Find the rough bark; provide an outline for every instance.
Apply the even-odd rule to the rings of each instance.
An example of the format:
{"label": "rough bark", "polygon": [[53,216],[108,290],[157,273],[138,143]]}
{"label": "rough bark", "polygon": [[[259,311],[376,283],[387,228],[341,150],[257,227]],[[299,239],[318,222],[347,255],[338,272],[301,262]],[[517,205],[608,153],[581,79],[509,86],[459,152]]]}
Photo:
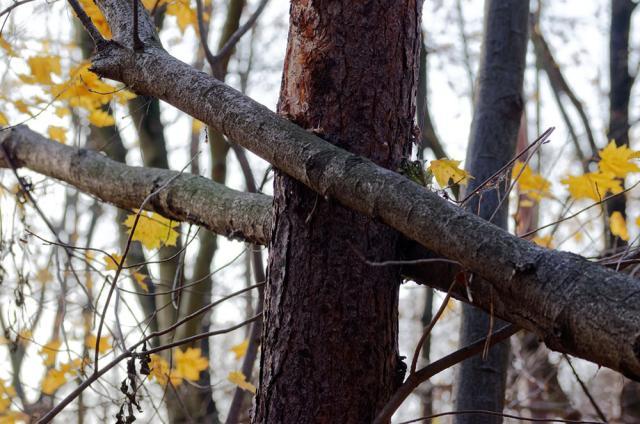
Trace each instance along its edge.
{"label": "rough bark", "polygon": [[[274,182],[274,220],[265,297],[265,313],[260,383],[253,419],[254,423],[352,423],[371,422],[403,378],[397,343],[397,306],[400,275],[396,266],[377,270],[360,261],[358,252],[376,260],[395,257],[399,234],[379,222],[323,197],[279,170]],[[291,4],[289,37],[278,110],[281,115],[331,142],[387,168],[395,169],[410,152],[414,118],[419,44],[419,10],[415,1],[375,0],[364,5],[345,0],[330,2],[310,2],[295,0]]]}
{"label": "rough bark", "polygon": [[[475,304],[509,321],[535,332],[551,349],[565,352],[622,372],[635,379],[640,378],[640,308],[635,300],[640,290],[640,282],[627,275],[610,270],[572,253],[547,250],[520,239],[465,211],[396,173],[330,144],[281,117],[209,76],[173,58],[159,46],[146,17],[142,14],[141,36],[145,44],[144,52],[132,53],[129,26],[131,13],[127,3],[103,0],[98,2],[109,20],[117,42],[102,42],[92,62],[96,72],[125,83],[136,91],[158,97],[191,115],[222,130],[228,137],[316,191],[368,216],[380,220],[439,255],[457,260],[463,267],[484,278],[489,284],[476,287]],[[224,224],[229,216],[211,217],[225,232],[232,232]],[[202,199],[201,209],[208,209],[210,199]],[[6,131],[3,138],[11,138],[12,132]],[[123,185],[120,190],[126,192],[131,188]],[[112,196],[122,198],[121,194],[113,192]],[[185,219],[188,213],[179,211]]]}
{"label": "rough bark", "polygon": [[[486,0],[485,5],[484,31],[479,70],[474,101],[474,113],[466,159],[466,168],[474,177],[467,186],[467,192],[473,192],[485,181],[501,169],[514,157],[523,108],[522,94],[528,33],[529,2],[520,0]],[[492,347],[485,356],[475,356],[461,363],[454,388],[455,410],[487,410],[499,412],[503,410],[510,341],[507,340]],[[511,180],[507,179],[473,197],[466,205],[466,209],[504,229],[508,227],[508,201],[504,201]],[[491,332],[493,328],[502,328],[506,323],[466,303],[462,309],[460,345],[465,346]],[[454,423],[501,423],[502,417],[483,414],[460,414],[453,417]],[[474,297],[475,279],[468,283],[468,288]],[[482,285],[487,283],[478,281]]]}

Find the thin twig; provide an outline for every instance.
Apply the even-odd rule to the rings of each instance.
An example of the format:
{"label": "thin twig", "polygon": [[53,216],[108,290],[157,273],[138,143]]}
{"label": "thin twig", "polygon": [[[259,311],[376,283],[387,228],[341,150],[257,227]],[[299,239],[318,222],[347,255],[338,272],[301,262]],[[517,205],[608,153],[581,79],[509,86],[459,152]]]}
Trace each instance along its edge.
{"label": "thin twig", "polygon": [[102,36],[90,18],[79,3],[78,0],[68,0],[70,5],[76,14],[96,46],[102,45],[106,43],[106,40]]}
{"label": "thin twig", "polygon": [[[395,412],[408,396],[423,382],[435,375],[470,357],[474,356],[481,352],[485,345],[487,337],[483,337],[475,342],[464,347],[426,366],[414,373],[410,374],[403,384],[398,388],[391,398],[377,416],[372,424],[384,424],[388,423]],[[490,342],[492,346],[507,339],[520,330],[520,327],[510,324],[502,328],[491,335]]]}

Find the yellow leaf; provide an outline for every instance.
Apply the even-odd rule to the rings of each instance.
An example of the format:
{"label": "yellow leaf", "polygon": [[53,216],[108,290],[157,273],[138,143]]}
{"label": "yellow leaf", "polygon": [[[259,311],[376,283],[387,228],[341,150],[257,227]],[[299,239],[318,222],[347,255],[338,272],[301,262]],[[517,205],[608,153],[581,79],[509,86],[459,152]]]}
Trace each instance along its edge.
{"label": "yellow leaf", "polygon": [[609,174],[605,174],[598,172],[593,172],[579,176],[568,176],[560,181],[567,186],[571,195],[575,200],[584,199],[591,199],[595,201],[601,201],[609,191],[615,194],[619,193],[623,190],[620,181],[614,178]]}
{"label": "yellow leaf", "polygon": [[227,379],[232,383],[245,390],[250,392],[254,394],[256,393],[256,387],[252,384],[246,381],[245,375],[240,371],[233,371],[228,374]]}
{"label": "yellow leaf", "polygon": [[196,10],[190,6],[190,0],[173,0],[167,5],[166,14],[176,17],[178,26],[183,35],[189,25],[193,26],[197,31],[197,17]]}
{"label": "yellow leaf", "polygon": [[103,37],[107,38],[111,38],[112,34],[109,26],[104,16],[98,7],[93,0],[80,0],[82,7],[87,14],[90,18]]}
{"label": "yellow leaf", "polygon": [[639,152],[634,151],[625,145],[619,146],[618,147],[613,139],[605,148],[599,151],[599,155],[601,159],[598,165],[600,170],[615,177],[624,178],[628,173],[635,172],[640,172],[640,167],[634,163],[630,162]]}
{"label": "yellow leaf", "polygon": [[514,164],[512,175],[513,178],[518,178],[517,182],[519,187],[520,193],[526,195],[531,199],[539,201],[544,197],[550,197],[550,182],[539,174],[535,172],[527,165],[519,161]]}
{"label": "yellow leaf", "polygon": [[57,107],[54,112],[58,117],[62,118],[70,114],[70,110],[68,108],[64,107]]}
{"label": "yellow leaf", "polygon": [[192,121],[192,132],[197,132],[201,131],[204,126],[204,125],[200,120],[194,119]]}
{"label": "yellow leaf", "polygon": [[179,376],[191,381],[198,381],[201,371],[208,369],[208,362],[207,358],[201,357],[201,348],[187,348],[186,351],[177,350],[175,354],[175,367]]}
{"label": "yellow leaf", "polygon": [[623,240],[627,241],[629,240],[629,236],[625,220],[623,216],[620,212],[616,211],[611,214],[609,221],[610,228],[612,235],[619,237]]}
{"label": "yellow leaf", "polygon": [[62,386],[67,382],[66,370],[60,370],[53,368],[48,370],[42,383],[42,392],[48,395],[52,395]]}
{"label": "yellow leaf", "polygon": [[546,236],[537,236],[532,239],[533,242],[538,245],[544,247],[551,249],[553,249],[553,243],[551,234]]}
{"label": "yellow leaf", "polygon": [[67,143],[66,142],[66,129],[62,127],[56,126],[49,126],[48,129],[48,137],[63,144]]}
{"label": "yellow leaf", "polygon": [[449,181],[452,180],[452,185],[459,184],[466,185],[469,179],[473,177],[464,170],[459,168],[460,161],[445,159],[440,159],[431,161],[428,169],[429,169],[442,189],[449,185]]}
{"label": "yellow leaf", "polygon": [[[141,242],[145,248],[150,250],[161,247],[162,245],[171,246],[176,245],[178,233],[174,228],[180,224],[170,220],[158,214],[150,212],[142,211],[133,236],[133,240],[137,240]],[[130,234],[136,218],[136,213],[129,215],[123,224],[129,229],[128,232]]]}
{"label": "yellow leaf", "polygon": [[61,345],[61,342],[55,339],[44,345],[40,350],[39,353],[43,358],[44,366],[50,367],[54,365],[56,357],[58,350]]}
{"label": "yellow leaf", "polygon": [[117,270],[119,266],[122,262],[122,256],[114,253],[112,253],[111,256],[105,255],[103,259],[106,265],[106,270],[110,270],[117,271]]}
{"label": "yellow leaf", "polygon": [[249,344],[249,340],[245,339],[244,341],[239,344],[235,345],[230,349],[235,355],[235,359],[237,360],[243,357],[246,353]]}
{"label": "yellow leaf", "polygon": [[92,111],[89,115],[88,119],[91,124],[97,127],[104,127],[113,126],[115,123],[115,119],[108,113],[100,109],[97,109]]}
{"label": "yellow leaf", "polygon": [[27,63],[29,66],[31,71],[31,75],[35,80],[38,83],[47,85],[52,83],[51,74],[60,75],[61,71],[60,58],[59,56],[38,56],[27,59]]}
{"label": "yellow leaf", "polygon": [[179,386],[182,382],[182,378],[175,370],[171,370],[167,361],[163,359],[160,355],[152,354],[150,355],[151,361],[149,365],[150,369],[150,379],[154,379],[163,386],[166,386],[170,380],[173,386]]}
{"label": "yellow leaf", "polygon": [[52,280],[53,276],[47,268],[41,268],[36,274],[36,280],[42,284],[44,284]]}
{"label": "yellow leaf", "polygon": [[149,292],[149,288],[147,280],[147,276],[143,274],[138,272],[133,272],[133,277],[137,284],[147,293]]}
{"label": "yellow leaf", "polygon": [[8,120],[5,115],[1,111],[0,114],[0,126],[8,126],[9,124]]}
{"label": "yellow leaf", "polygon": [[14,104],[14,105],[19,112],[26,114],[31,114],[29,110],[29,106],[22,100],[18,100],[12,103]]}
{"label": "yellow leaf", "polygon": [[18,56],[17,55],[9,43],[4,39],[2,35],[0,35],[0,48],[1,48],[6,51],[8,56],[14,57]]}
{"label": "yellow leaf", "polygon": [[[111,349],[111,345],[109,341],[109,336],[101,336],[98,351],[100,354],[105,353]],[[96,345],[97,339],[95,335],[91,334],[85,338],[85,346],[92,350],[96,350]]]}
{"label": "yellow leaf", "polygon": [[0,379],[0,412],[5,413],[9,408],[11,406],[12,400],[16,395],[15,389],[11,385],[6,383],[3,379]]}

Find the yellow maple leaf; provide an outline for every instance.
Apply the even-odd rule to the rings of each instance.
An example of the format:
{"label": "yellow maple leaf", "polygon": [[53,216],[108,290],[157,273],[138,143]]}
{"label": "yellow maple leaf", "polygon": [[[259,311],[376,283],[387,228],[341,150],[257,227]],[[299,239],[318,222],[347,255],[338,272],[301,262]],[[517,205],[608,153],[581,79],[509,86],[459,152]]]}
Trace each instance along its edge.
{"label": "yellow maple leaf", "polygon": [[54,112],[58,117],[62,118],[70,114],[70,110],[68,108],[64,107],[57,107]]}
{"label": "yellow maple leaf", "polygon": [[52,83],[51,74],[60,75],[61,71],[60,58],[59,56],[44,55],[46,56],[37,56],[27,59],[27,63],[31,71],[31,75],[35,82],[48,85]]}
{"label": "yellow maple leaf", "polygon": [[254,394],[256,393],[256,387],[251,383],[246,381],[245,375],[240,371],[233,371],[228,374],[227,379],[232,383],[245,390],[250,392]]}
{"label": "yellow maple leaf", "polygon": [[49,126],[47,132],[48,130],[48,135],[50,139],[57,141],[63,144],[67,143],[66,142],[66,130],[64,127],[54,126]]}
{"label": "yellow maple leaf", "polygon": [[166,11],[167,15],[175,16],[177,21],[178,27],[183,35],[188,26],[193,26],[197,32],[197,14],[195,9],[191,7],[190,0],[173,0],[168,5]]}
{"label": "yellow maple leaf", "polygon": [[106,265],[106,270],[110,270],[117,271],[117,270],[119,266],[122,262],[122,256],[114,253],[113,252],[110,256],[106,255],[103,258],[104,261]]}
{"label": "yellow maple leaf", "polygon": [[137,284],[147,293],[149,292],[149,286],[147,280],[147,276],[139,272],[133,272],[133,277]]}
{"label": "yellow maple leaf", "polygon": [[611,234],[620,238],[623,240],[628,241],[629,239],[629,235],[625,219],[619,211],[614,211],[609,218],[609,222]]}
{"label": "yellow maple leaf", "polygon": [[67,383],[67,373],[65,369],[60,369],[51,368],[47,372],[42,383],[42,392],[48,395],[52,395],[62,386]]}
{"label": "yellow maple leaf", "polygon": [[613,139],[605,148],[599,151],[599,155],[601,159],[598,165],[600,170],[604,173],[609,174],[615,177],[624,178],[628,173],[635,172],[640,172],[640,167],[631,161],[639,152],[634,151],[625,145],[619,146],[618,147]]}
{"label": "yellow maple leaf", "polygon": [[154,379],[163,386],[166,386],[170,380],[173,386],[177,386],[181,384],[183,379],[175,370],[171,370],[167,361],[159,355],[153,354],[150,355],[151,361],[149,364],[150,370],[150,379]]}
{"label": "yellow maple leaf", "polygon": [[428,168],[435,177],[441,188],[448,187],[450,179],[452,181],[452,185],[459,184],[466,185],[469,179],[473,177],[465,171],[458,167],[461,161],[446,159],[432,160]]}
{"label": "yellow maple leaf", "polygon": [[11,405],[13,399],[16,395],[15,389],[9,384],[2,379],[0,379],[0,412],[4,413],[8,410]]}
{"label": "yellow maple leaf", "polygon": [[96,109],[91,111],[88,117],[89,122],[93,125],[97,127],[106,127],[115,125],[115,120],[112,115],[100,109]]}
{"label": "yellow maple leaf", "polygon": [[531,241],[537,245],[551,249],[553,249],[553,240],[551,235],[548,235],[544,236],[535,236]]}
{"label": "yellow maple leaf", "polygon": [[235,359],[237,360],[243,357],[246,353],[249,344],[249,340],[245,339],[244,341],[238,344],[231,347],[230,350],[231,351],[235,354]]}
{"label": "yellow maple leaf", "polygon": [[530,198],[539,201],[544,197],[550,197],[550,182],[539,174],[532,170],[529,165],[525,165],[523,162],[517,161],[514,166],[512,173],[513,178],[518,178],[517,182],[521,194],[527,195]]}
{"label": "yellow maple leaf", "polygon": [[[133,239],[141,242],[145,248],[150,250],[161,247],[162,245],[171,246],[175,246],[179,234],[174,228],[180,224],[153,212],[142,211],[133,235]],[[129,235],[136,219],[136,213],[129,215],[123,224],[128,228]]]}
{"label": "yellow maple leaf", "polygon": [[0,113],[0,126],[5,126],[9,125],[8,119],[7,119],[5,114],[1,112]]}
{"label": "yellow maple leaf", "polygon": [[44,366],[50,367],[54,365],[57,353],[61,345],[61,341],[55,339],[44,345],[40,350],[39,353],[43,358]]}
{"label": "yellow maple leaf", "polygon": [[620,180],[613,178],[610,174],[606,174],[599,172],[593,172],[578,176],[568,176],[560,181],[567,186],[572,197],[577,200],[582,199],[591,199],[595,201],[600,201],[605,197],[608,192],[615,194],[619,193],[623,190],[621,184]]}
{"label": "yellow maple leaf", "polygon": [[98,7],[93,0],[80,0],[82,7],[86,13],[91,19],[96,27],[104,38],[111,38],[112,34],[109,26],[104,16]]}
{"label": "yellow maple leaf", "polygon": [[31,113],[29,110],[29,105],[28,105],[22,100],[18,100],[14,102],[13,103],[13,104],[20,113],[28,114],[31,115]]}
{"label": "yellow maple leaf", "polygon": [[175,354],[175,367],[178,374],[185,379],[192,381],[198,381],[201,371],[208,369],[208,359],[201,356],[201,348],[187,348],[186,351],[177,350]]}
{"label": "yellow maple leaf", "polygon": [[[111,349],[111,345],[109,341],[109,336],[101,336],[98,351],[100,354],[105,353]],[[96,345],[97,339],[95,335],[91,334],[85,338],[85,346],[92,350],[96,350]]]}

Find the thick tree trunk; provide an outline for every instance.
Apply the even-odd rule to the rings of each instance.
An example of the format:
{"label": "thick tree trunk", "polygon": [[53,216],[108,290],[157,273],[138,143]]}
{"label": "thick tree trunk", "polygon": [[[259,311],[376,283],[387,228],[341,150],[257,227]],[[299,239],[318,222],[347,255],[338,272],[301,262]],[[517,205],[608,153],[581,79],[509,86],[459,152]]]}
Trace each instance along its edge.
{"label": "thick tree trunk", "polygon": [[[257,423],[308,422],[345,423],[371,422],[401,380],[404,373],[397,349],[397,300],[400,275],[397,268],[374,269],[365,264],[359,254],[377,261],[395,258],[399,234],[379,222],[322,197],[282,172],[275,179],[274,226],[270,248],[260,384],[253,421]],[[409,155],[413,134],[421,1],[377,0],[362,4],[349,1],[313,2],[293,0],[290,12],[290,30],[279,107],[280,114],[331,142],[372,160],[384,167],[395,169],[404,155]]]}
{"label": "thick tree trunk", "polygon": [[[528,22],[529,2],[518,0],[487,0],[485,4],[484,39],[474,102],[474,113],[466,162],[467,169],[474,176],[466,190],[471,192],[505,165],[514,157],[523,108],[522,91],[528,35]],[[503,411],[506,376],[509,351],[509,340],[491,347],[486,357],[475,356],[461,363],[455,388],[455,410],[478,410]],[[509,179],[481,192],[468,202],[467,209],[503,228],[507,228],[508,216],[508,200],[504,201],[509,183]],[[463,305],[460,344],[464,346],[489,334],[493,328],[501,328],[505,323],[470,305]],[[502,423],[501,416],[462,414],[454,416],[454,423]],[[473,295],[474,280],[469,283],[469,289]]]}

